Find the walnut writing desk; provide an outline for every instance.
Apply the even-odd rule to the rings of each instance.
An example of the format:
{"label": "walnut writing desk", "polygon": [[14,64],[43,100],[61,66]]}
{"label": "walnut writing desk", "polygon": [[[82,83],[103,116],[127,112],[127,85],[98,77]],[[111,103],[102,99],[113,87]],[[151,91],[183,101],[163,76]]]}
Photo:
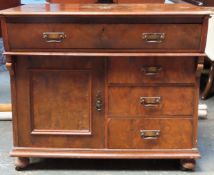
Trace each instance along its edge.
{"label": "walnut writing desk", "polygon": [[29,157],[72,158],[99,158],[150,159],[154,158],[163,159],[181,159],[182,168],[193,169],[195,164],[195,159],[200,157],[197,147],[198,80],[203,66],[204,49],[206,40],[209,12],[200,7],[190,5],[142,4],[75,4],[71,5],[49,4],[43,5],[27,5],[7,10],[1,12],[3,34],[7,60],[7,66],[10,71],[12,95],[13,114],[14,145],[11,155],[17,157],[17,168],[24,168],[29,162]]}

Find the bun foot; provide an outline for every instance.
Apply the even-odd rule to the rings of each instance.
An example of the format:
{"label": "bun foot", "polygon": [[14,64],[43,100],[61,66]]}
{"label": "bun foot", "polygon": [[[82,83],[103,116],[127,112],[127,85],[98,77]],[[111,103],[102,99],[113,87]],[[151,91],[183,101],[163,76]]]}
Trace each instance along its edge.
{"label": "bun foot", "polygon": [[19,157],[17,159],[16,157],[15,165],[15,169],[18,171],[25,169],[29,164],[30,163],[30,159],[29,158]]}
{"label": "bun foot", "polygon": [[182,170],[187,171],[194,171],[196,164],[196,163],[195,159],[182,159],[181,161],[180,159],[181,168]]}

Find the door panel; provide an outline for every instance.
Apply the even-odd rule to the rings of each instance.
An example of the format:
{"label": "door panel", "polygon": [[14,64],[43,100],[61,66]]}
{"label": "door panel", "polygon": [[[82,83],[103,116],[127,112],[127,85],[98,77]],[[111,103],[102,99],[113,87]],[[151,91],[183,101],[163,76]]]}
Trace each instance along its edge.
{"label": "door panel", "polygon": [[19,128],[19,137],[20,139],[19,146],[33,146],[37,147],[44,146],[48,147],[89,148],[100,148],[104,147],[104,109],[98,111],[95,106],[97,98],[97,94],[99,93],[101,100],[104,101],[104,59],[100,58],[96,58],[50,57],[31,57],[29,58],[21,57],[17,59],[16,69],[18,69],[16,82],[17,86],[17,109],[19,120],[23,122],[18,122]]}
{"label": "door panel", "polygon": [[91,120],[91,94],[92,96],[91,87],[91,70],[40,70],[31,70],[30,87],[32,113],[33,126],[32,130],[33,134],[50,133],[57,134],[61,134],[61,132],[69,134],[90,134],[91,130],[90,122]]}

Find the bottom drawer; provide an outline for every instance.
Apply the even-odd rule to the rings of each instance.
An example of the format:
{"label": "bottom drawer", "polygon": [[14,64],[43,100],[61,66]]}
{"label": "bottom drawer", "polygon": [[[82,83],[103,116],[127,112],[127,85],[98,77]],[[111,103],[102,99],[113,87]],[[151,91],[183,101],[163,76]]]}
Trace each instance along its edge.
{"label": "bottom drawer", "polygon": [[123,148],[124,149],[191,149],[193,145],[193,130],[192,119],[109,119],[108,126],[108,148],[117,149]]}

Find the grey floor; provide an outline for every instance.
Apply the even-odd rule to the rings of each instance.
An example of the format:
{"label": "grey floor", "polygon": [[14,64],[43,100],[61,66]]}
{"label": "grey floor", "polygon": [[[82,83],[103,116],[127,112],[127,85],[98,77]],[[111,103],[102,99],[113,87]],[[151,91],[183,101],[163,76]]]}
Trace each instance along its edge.
{"label": "grey floor", "polygon": [[7,71],[1,71],[1,70],[6,68],[2,66],[2,69],[0,69],[0,103],[9,103],[11,102],[10,97],[10,90],[9,79],[9,75]]}

